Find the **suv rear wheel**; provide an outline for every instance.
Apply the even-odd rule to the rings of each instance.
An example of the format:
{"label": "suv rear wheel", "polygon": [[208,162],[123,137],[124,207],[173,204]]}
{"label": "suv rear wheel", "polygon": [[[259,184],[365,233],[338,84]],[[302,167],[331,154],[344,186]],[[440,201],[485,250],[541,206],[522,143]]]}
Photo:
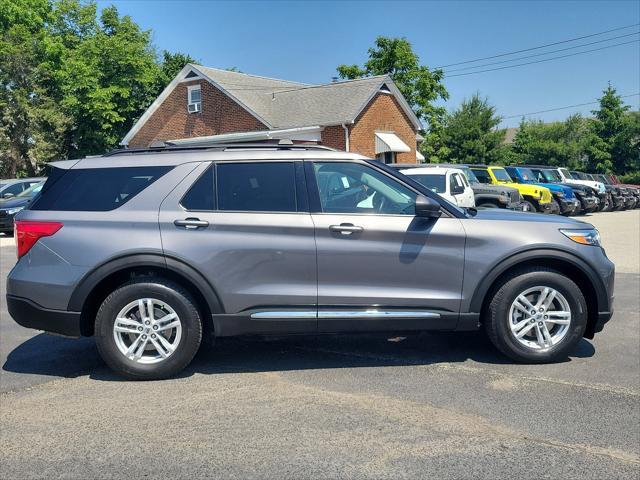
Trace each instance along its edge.
{"label": "suv rear wheel", "polygon": [[118,373],[130,379],[161,379],[175,375],[190,363],[198,349],[202,339],[202,322],[196,305],[190,294],[177,284],[163,279],[152,277],[134,280],[121,286],[105,299],[98,312],[95,327],[97,347],[101,356],[110,367]]}
{"label": "suv rear wheel", "polygon": [[504,354],[517,361],[532,363],[546,363],[565,359],[583,336],[587,322],[587,305],[581,290],[574,282],[564,275],[556,271],[545,269],[532,269],[519,272],[507,280],[495,293],[489,306],[485,321],[485,328],[492,343]]}

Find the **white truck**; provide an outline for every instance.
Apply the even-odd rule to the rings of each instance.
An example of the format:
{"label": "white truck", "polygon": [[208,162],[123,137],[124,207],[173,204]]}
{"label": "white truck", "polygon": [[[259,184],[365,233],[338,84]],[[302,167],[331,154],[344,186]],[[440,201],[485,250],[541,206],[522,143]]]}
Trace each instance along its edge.
{"label": "white truck", "polygon": [[442,167],[419,167],[399,170],[404,174],[408,176],[430,189],[453,204],[462,207],[475,207],[474,191],[469,184],[465,175],[462,170],[454,168]]}

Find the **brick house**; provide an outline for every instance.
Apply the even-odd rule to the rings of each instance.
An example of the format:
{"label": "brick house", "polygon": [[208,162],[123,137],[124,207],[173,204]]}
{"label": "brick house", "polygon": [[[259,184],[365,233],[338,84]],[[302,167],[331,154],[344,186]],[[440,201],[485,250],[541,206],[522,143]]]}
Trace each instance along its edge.
{"label": "brick house", "polygon": [[164,142],[175,144],[207,144],[235,142],[272,142],[281,139],[290,139],[297,143],[317,143],[341,150],[357,152],[386,162],[415,163],[423,158],[417,151],[418,132],[422,127],[418,119],[390,77],[385,75],[318,85],[310,85],[187,64],[152,104],[121,141],[122,145],[128,147],[145,147]]}

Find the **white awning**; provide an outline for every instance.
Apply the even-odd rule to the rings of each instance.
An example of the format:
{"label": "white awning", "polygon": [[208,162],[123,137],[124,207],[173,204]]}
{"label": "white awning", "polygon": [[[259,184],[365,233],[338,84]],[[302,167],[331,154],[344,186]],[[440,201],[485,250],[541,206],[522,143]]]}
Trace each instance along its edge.
{"label": "white awning", "polygon": [[395,133],[389,133],[375,132],[375,153],[377,154],[387,152],[410,152],[411,148],[402,141]]}
{"label": "white awning", "polygon": [[416,152],[416,160],[420,162],[421,162],[425,160],[425,158],[417,149]]}

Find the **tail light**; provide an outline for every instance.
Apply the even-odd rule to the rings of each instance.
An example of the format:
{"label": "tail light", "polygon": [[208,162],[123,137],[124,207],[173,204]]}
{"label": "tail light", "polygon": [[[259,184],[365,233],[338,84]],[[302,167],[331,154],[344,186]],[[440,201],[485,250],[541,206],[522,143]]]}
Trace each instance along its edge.
{"label": "tail light", "polygon": [[50,236],[54,234],[64,226],[59,222],[31,221],[25,221],[15,220],[15,232],[17,247],[17,255],[19,259],[26,254],[40,238]]}

